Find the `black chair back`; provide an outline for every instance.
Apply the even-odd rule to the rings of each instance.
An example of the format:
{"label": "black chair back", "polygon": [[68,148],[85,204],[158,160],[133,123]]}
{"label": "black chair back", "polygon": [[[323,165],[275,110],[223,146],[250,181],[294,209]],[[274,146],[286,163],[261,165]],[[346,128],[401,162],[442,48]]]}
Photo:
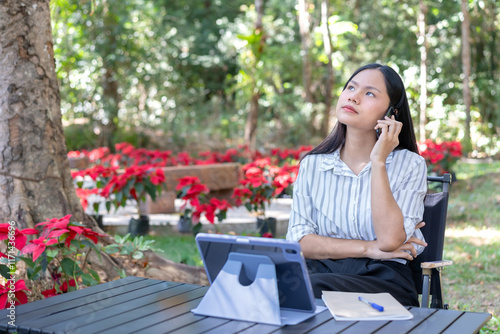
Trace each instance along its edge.
{"label": "black chair back", "polygon": [[420,266],[421,262],[442,261],[445,233],[448,206],[449,190],[449,186],[451,183],[451,177],[449,173],[438,177],[428,176],[428,182],[442,182],[442,191],[435,193],[428,193],[424,200],[424,213],[423,220],[426,224],[421,230],[428,245],[422,253],[414,260],[410,262],[415,283],[418,293],[422,294],[422,270]]}

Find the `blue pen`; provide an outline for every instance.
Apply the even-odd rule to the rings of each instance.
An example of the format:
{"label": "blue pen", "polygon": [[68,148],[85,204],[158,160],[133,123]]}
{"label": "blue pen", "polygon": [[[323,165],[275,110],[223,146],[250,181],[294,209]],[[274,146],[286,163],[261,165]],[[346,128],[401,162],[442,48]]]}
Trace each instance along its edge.
{"label": "blue pen", "polygon": [[359,302],[360,301],[368,305],[369,305],[373,308],[381,312],[385,311],[384,310],[384,307],[375,303],[371,302],[368,300],[360,296],[358,298]]}

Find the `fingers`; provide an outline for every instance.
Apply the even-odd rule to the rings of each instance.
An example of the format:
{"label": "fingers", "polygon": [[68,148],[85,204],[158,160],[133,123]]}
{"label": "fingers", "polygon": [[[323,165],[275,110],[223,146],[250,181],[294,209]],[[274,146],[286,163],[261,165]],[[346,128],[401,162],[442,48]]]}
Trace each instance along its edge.
{"label": "fingers", "polygon": [[411,236],[405,244],[410,243],[410,244],[412,243],[425,247],[427,247],[428,244],[424,241],[413,236]]}
{"label": "fingers", "polygon": [[417,252],[415,248],[412,243],[405,243],[405,244],[401,246],[400,250],[405,250],[410,252],[412,256],[411,260],[413,260],[413,258],[417,257]]}
{"label": "fingers", "polygon": [[419,229],[425,226],[426,225],[425,222],[421,221],[423,222],[418,223],[415,227],[415,229]]}
{"label": "fingers", "polygon": [[380,129],[382,133],[386,133],[393,134],[396,136],[399,135],[400,132],[402,128],[402,123],[398,121],[395,120],[394,116],[390,118],[386,116],[383,120],[377,120],[377,124],[374,129]]}

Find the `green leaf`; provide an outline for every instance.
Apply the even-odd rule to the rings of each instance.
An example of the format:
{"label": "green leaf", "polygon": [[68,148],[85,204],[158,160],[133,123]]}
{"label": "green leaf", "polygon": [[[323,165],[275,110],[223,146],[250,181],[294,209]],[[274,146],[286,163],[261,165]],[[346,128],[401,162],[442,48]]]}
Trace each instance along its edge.
{"label": "green leaf", "polygon": [[249,212],[256,211],[258,210],[255,210],[252,208],[252,204],[250,203],[245,203],[246,210],[247,209]]}
{"label": "green leaf", "polygon": [[17,257],[21,260],[24,261],[27,266],[28,264],[28,267],[33,268],[34,268],[35,264],[35,262],[31,260],[33,259],[31,259],[26,257]]}
{"label": "green leaf", "polygon": [[132,258],[138,260],[143,258],[144,257],[144,253],[141,251],[134,251],[132,254]]}
{"label": "green leaf", "polygon": [[46,272],[49,262],[47,258],[47,252],[44,252],[42,255],[43,257],[41,261],[40,265],[42,272]]}
{"label": "green leaf", "polygon": [[73,277],[76,275],[74,274],[78,272],[81,270],[79,266],[71,259],[66,257],[61,262],[61,266],[64,273],[69,277]]}
{"label": "green leaf", "polygon": [[92,286],[97,284],[98,283],[94,278],[93,276],[87,273],[83,273],[85,274],[81,275],[82,279],[82,283],[86,286]]}
{"label": "green leaf", "polygon": [[144,188],[144,184],[142,183],[137,183],[135,186],[136,192],[138,196],[141,196],[142,192],[143,194]]}
{"label": "green leaf", "polygon": [[122,202],[124,194],[123,196],[123,192],[119,191],[121,192],[116,193],[115,197],[115,201],[118,205]]}
{"label": "green leaf", "polygon": [[112,254],[117,253],[121,250],[120,249],[117,244],[111,244],[113,245],[109,245],[103,248],[104,252],[108,253],[106,254]]}
{"label": "green leaf", "polygon": [[94,203],[93,204],[93,208],[95,213],[98,214],[100,205],[100,202],[96,202]]}
{"label": "green leaf", "polygon": [[145,188],[146,188],[146,192],[150,195],[153,201],[156,199],[156,188],[153,184],[149,182],[150,183],[146,183]]}
{"label": "green leaf", "polygon": [[0,265],[0,275],[6,279],[10,279],[10,268],[4,265]]}
{"label": "green leaf", "polygon": [[111,208],[111,203],[112,205],[111,201],[106,201],[105,206],[107,210],[108,214],[110,212]]}
{"label": "green leaf", "polygon": [[82,181],[77,181],[77,186],[80,190],[83,186],[83,183],[85,182]]}
{"label": "green leaf", "polygon": [[100,282],[100,278],[97,272],[89,268],[88,270],[90,274],[91,274],[95,281],[99,283]]}
{"label": "green leaf", "polygon": [[195,235],[199,233],[201,231],[202,225],[201,223],[197,223],[197,224],[193,226],[193,234]]}
{"label": "green leaf", "polygon": [[37,278],[38,271],[39,273],[41,269],[41,266],[38,266],[33,269],[34,268],[28,268],[27,273],[28,279],[33,280]]}
{"label": "green leaf", "polygon": [[94,243],[87,239],[80,241],[81,244],[95,251],[97,254],[100,260],[102,260],[101,257],[100,251],[98,247]]}
{"label": "green leaf", "polygon": [[47,256],[52,258],[57,256],[57,255],[59,252],[59,250],[57,249],[47,249],[46,252]]}

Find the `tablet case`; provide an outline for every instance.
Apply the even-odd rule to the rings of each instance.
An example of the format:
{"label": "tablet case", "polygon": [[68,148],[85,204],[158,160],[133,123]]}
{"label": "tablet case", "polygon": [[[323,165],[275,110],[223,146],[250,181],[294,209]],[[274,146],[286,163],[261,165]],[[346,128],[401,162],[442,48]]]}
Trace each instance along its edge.
{"label": "tablet case", "polygon": [[293,324],[299,323],[327,309],[316,305],[304,260],[299,243],[278,239],[199,233],[196,240],[211,286],[197,308],[192,311],[196,314],[263,323],[278,325]]}

